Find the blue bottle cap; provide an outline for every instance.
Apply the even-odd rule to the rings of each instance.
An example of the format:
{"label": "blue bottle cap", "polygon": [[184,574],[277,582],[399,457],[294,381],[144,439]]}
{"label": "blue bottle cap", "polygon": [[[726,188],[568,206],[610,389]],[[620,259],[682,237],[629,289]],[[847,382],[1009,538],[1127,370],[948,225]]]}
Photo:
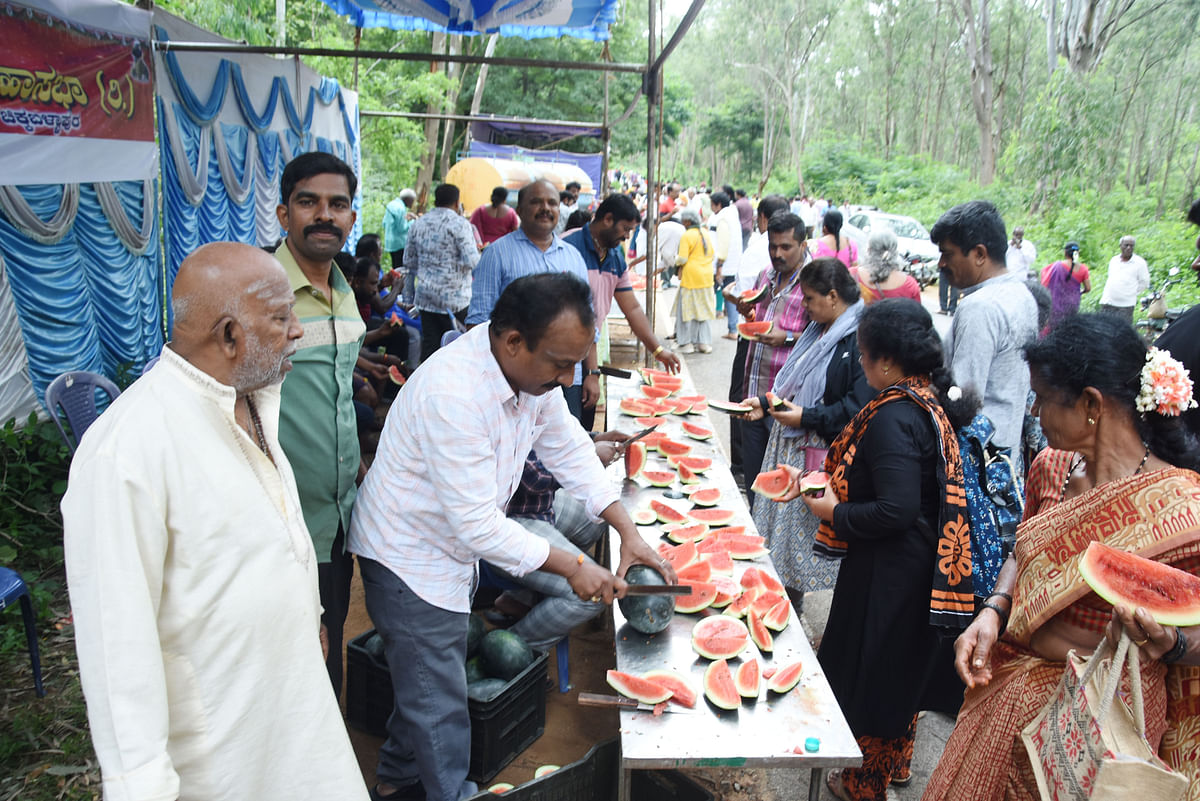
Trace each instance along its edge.
{"label": "blue bottle cap", "polygon": [[807,737],[804,744],[805,751],[811,753],[819,751],[820,745],[820,740],[816,737]]}

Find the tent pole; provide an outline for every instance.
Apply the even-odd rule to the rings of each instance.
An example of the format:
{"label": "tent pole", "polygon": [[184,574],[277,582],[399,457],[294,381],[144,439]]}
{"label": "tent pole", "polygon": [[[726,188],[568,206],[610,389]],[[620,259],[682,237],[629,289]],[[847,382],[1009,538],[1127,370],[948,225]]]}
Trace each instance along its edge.
{"label": "tent pole", "polygon": [[[610,73],[606,71],[603,75],[603,124],[601,177],[599,189],[599,196],[602,200],[609,192],[609,181],[608,177],[610,166],[609,162],[611,133],[610,122]],[[611,59],[611,55],[607,41],[604,46],[602,56],[606,61]]]}
{"label": "tent pole", "polygon": [[[655,128],[655,99],[659,91],[658,73],[648,70],[643,78],[647,107],[647,162],[646,169],[647,203],[646,217],[647,223],[646,238],[646,313],[653,330],[656,319],[656,304],[655,277],[657,270],[657,226],[658,208],[657,173],[655,165],[657,158]],[[648,45],[647,68],[655,63],[656,23],[655,0],[647,0],[648,14]],[[645,366],[653,366],[653,356],[647,351],[644,358]]]}

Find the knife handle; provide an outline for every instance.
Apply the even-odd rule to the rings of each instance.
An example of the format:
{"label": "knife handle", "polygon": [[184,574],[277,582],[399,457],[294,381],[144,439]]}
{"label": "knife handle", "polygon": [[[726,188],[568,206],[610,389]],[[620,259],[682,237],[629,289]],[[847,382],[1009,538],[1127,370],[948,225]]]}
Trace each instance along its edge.
{"label": "knife handle", "polygon": [[578,705],[585,706],[607,708],[617,708],[638,709],[638,701],[613,695],[581,692],[578,697]]}

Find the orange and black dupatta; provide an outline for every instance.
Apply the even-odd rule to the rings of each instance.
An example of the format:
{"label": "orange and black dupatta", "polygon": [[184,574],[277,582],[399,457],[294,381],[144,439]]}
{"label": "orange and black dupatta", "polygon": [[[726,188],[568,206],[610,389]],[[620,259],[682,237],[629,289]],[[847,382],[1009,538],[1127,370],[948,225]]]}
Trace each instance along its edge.
{"label": "orange and black dupatta", "polygon": [[[913,377],[886,388],[867,404],[843,430],[830,446],[824,467],[830,478],[829,488],[841,502],[846,501],[848,493],[846,475],[855,458],[858,442],[878,409],[886,403],[909,399],[929,413],[939,440],[938,483],[944,490],[939,512],[937,551],[932,580],[930,604],[930,625],[963,629],[972,619],[974,608],[969,520],[963,483],[963,468],[956,434],[944,412],[928,379],[923,377]],[[815,537],[814,550],[827,557],[840,558],[845,556],[849,544],[837,538],[830,523],[822,522]]]}

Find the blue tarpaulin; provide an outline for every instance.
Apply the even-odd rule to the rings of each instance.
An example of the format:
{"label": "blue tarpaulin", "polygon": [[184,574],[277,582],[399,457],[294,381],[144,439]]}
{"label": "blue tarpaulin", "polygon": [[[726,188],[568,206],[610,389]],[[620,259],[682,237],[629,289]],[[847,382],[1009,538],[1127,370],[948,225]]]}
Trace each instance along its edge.
{"label": "blue tarpaulin", "polygon": [[495,33],[529,39],[568,36],[596,41],[608,40],[608,27],[616,21],[619,0],[322,0],[339,14],[348,16],[357,27],[382,27],[394,29],[467,34]]}

